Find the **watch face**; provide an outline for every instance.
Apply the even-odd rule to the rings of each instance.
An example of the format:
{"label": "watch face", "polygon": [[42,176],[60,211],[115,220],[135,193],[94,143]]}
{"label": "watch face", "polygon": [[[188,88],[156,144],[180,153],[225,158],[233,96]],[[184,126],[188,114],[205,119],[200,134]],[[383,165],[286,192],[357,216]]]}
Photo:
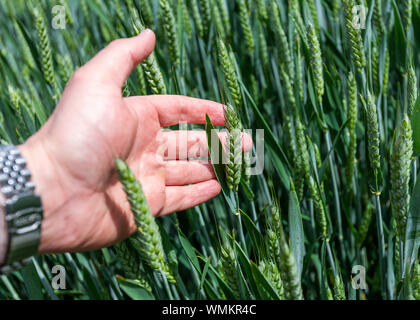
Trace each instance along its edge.
{"label": "watch face", "polygon": [[26,160],[21,155],[19,149],[13,146],[8,146],[0,148],[0,190],[5,197],[9,199],[15,195],[27,192],[33,193],[35,188],[34,184],[29,181],[31,177],[31,173],[26,167]]}
{"label": "watch face", "polygon": [[21,155],[20,150],[14,146],[8,146],[4,147],[0,147],[0,192],[5,196],[4,206],[6,214],[5,217],[8,227],[9,237],[7,260],[8,269],[2,268],[0,271],[17,269],[21,268],[29,258],[37,253],[40,237],[41,225],[43,214],[41,198],[34,194],[35,189],[35,185],[30,181],[31,175],[30,171],[26,168],[26,161]]}
{"label": "watch face", "polygon": [[6,210],[6,220],[8,223],[9,229],[9,233],[14,231],[19,232],[18,229],[22,234],[27,228],[27,233],[32,229],[36,229],[40,223],[42,219],[42,205],[40,197],[29,193],[15,196],[7,201]]}

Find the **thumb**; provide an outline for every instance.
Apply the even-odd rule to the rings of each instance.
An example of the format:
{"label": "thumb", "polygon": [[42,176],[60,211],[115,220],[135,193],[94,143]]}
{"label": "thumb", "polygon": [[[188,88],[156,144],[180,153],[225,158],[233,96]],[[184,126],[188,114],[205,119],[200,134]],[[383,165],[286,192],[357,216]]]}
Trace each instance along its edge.
{"label": "thumb", "polygon": [[117,86],[121,88],[133,69],[145,59],[153,52],[155,45],[155,35],[150,29],[146,29],[137,36],[131,38],[119,39],[115,40],[102,50],[83,67],[79,71],[82,75],[83,78],[87,78],[91,80],[98,80],[103,83]]}

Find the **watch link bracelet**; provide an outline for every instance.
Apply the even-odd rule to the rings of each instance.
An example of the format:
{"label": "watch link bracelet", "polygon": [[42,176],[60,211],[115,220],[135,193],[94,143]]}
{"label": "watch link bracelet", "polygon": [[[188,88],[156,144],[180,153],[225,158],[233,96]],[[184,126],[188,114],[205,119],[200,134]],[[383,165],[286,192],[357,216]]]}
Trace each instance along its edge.
{"label": "watch link bracelet", "polygon": [[30,262],[32,257],[37,253],[40,239],[41,228],[41,224],[43,216],[43,210],[40,196],[35,194],[35,186],[31,179],[31,174],[26,165],[26,161],[22,156],[20,150],[14,146],[0,146],[0,191],[3,195],[4,201],[3,205],[4,207],[6,225],[9,235],[7,253],[5,259],[5,265],[0,267],[0,273],[7,273],[21,269]]}

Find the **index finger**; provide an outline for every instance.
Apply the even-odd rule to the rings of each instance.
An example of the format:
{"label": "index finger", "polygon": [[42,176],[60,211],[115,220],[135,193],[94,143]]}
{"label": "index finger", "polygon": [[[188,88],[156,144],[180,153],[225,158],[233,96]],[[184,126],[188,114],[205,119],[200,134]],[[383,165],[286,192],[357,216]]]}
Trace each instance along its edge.
{"label": "index finger", "polygon": [[206,114],[208,114],[214,126],[224,126],[224,106],[219,103],[207,100],[178,95],[150,95],[152,96],[133,97],[127,98],[131,103],[139,105],[144,104],[145,97],[149,103],[154,107],[158,114],[161,127],[166,127],[179,124],[181,122],[191,124],[206,124]]}

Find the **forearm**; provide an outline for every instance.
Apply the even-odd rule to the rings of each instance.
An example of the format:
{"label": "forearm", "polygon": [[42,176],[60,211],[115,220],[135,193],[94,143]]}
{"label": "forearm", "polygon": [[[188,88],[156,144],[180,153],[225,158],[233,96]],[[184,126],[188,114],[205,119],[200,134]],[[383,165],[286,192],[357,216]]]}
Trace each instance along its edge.
{"label": "forearm", "polygon": [[0,266],[4,264],[7,249],[8,235],[6,225],[4,210],[3,201],[4,199],[0,192]]}

